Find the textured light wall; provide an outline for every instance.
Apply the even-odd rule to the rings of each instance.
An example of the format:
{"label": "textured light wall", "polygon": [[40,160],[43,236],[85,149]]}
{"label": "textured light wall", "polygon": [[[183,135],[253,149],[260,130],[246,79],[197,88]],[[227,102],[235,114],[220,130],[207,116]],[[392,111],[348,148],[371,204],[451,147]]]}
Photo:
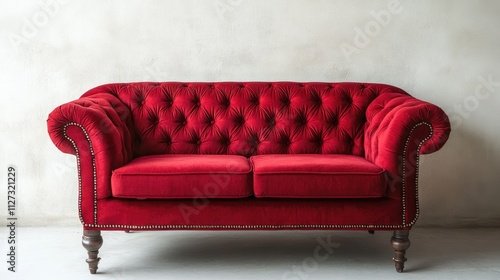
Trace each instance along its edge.
{"label": "textured light wall", "polygon": [[60,153],[49,140],[45,123],[48,113],[58,105],[77,98],[87,89],[104,83],[134,81],[249,81],[253,80],[272,81],[282,80],[301,81],[359,81],[389,83],[403,88],[418,98],[435,103],[447,111],[452,119],[454,131],[447,145],[439,152],[422,158],[420,182],[421,214],[418,225],[445,225],[449,226],[500,225],[500,95],[499,47],[500,43],[500,1],[391,1],[387,0],[287,1],[224,0],[192,1],[97,1],[43,0],[4,2],[0,3],[0,93],[2,97],[0,116],[0,219],[4,221],[6,205],[6,169],[11,163],[18,168],[18,206],[21,225],[78,225],[76,164],[73,156]]}

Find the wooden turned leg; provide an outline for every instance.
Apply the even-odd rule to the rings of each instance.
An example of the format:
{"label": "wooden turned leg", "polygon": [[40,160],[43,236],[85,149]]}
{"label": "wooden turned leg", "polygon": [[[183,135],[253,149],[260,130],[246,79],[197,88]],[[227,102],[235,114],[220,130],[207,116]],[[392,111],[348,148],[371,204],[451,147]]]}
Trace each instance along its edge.
{"label": "wooden turned leg", "polygon": [[95,275],[98,268],[98,263],[100,259],[98,256],[99,250],[103,243],[103,240],[101,235],[101,231],[97,230],[84,230],[82,238],[82,244],[84,248],[88,251],[88,257],[86,260],[89,266],[90,273]]}
{"label": "wooden turned leg", "polygon": [[393,235],[391,239],[391,243],[393,248],[395,252],[393,259],[395,263],[396,271],[399,272],[403,272],[404,266],[405,261],[407,260],[405,257],[405,253],[408,248],[409,248],[410,244],[410,242],[408,238],[409,234],[409,230],[396,230]]}

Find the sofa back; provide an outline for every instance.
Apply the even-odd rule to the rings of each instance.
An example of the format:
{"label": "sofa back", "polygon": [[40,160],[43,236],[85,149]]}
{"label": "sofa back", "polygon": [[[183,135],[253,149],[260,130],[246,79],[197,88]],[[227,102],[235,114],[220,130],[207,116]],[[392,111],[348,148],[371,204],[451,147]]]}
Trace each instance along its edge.
{"label": "sofa back", "polygon": [[389,85],[361,83],[348,83],[244,82],[192,83],[170,82],[161,83],[143,82],[144,83],[111,84],[100,86],[89,91],[83,95],[88,96],[105,92],[115,95],[129,108],[134,127],[129,127],[134,138],[134,156],[157,154],[234,154],[248,156],[260,154],[299,153],[318,154],[341,154],[364,155],[364,128],[366,121],[365,112],[370,103],[382,93],[387,92],[407,94],[400,89]]}

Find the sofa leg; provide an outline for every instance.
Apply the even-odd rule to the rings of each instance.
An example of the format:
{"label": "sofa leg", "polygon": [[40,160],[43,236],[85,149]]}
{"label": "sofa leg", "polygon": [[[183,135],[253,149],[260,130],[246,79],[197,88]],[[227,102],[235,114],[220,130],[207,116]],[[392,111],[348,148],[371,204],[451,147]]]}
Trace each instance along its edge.
{"label": "sofa leg", "polygon": [[374,234],[376,232],[373,230],[368,230],[369,235],[370,234]]}
{"label": "sofa leg", "polygon": [[396,271],[399,272],[403,272],[404,266],[405,261],[407,260],[405,257],[405,253],[407,249],[408,249],[410,245],[410,241],[408,237],[409,235],[409,230],[395,230],[393,235],[391,239],[391,243],[393,248],[395,252],[393,259],[395,263]]}
{"label": "sofa leg", "polygon": [[99,250],[103,243],[103,240],[101,235],[101,231],[97,230],[84,230],[82,238],[82,244],[84,248],[88,251],[88,257],[86,260],[89,266],[90,273],[95,275],[98,268],[98,263],[100,259],[98,256]]}

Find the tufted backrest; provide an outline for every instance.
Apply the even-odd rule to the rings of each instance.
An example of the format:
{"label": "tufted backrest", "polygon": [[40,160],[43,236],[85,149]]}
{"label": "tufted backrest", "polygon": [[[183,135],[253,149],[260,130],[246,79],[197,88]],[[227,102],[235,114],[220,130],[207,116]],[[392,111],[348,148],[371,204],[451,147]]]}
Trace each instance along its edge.
{"label": "tufted backrest", "polygon": [[297,153],[350,154],[364,156],[364,127],[366,120],[366,109],[373,100],[383,92],[407,94],[400,89],[389,85],[360,83],[341,83],[249,82],[190,83],[172,82],[159,83],[143,82],[144,83],[110,84],[94,88],[83,95],[88,96],[105,92],[117,96],[130,110],[134,125],[129,128],[134,136],[134,156],[157,154],[235,154],[247,156],[260,154]]}

